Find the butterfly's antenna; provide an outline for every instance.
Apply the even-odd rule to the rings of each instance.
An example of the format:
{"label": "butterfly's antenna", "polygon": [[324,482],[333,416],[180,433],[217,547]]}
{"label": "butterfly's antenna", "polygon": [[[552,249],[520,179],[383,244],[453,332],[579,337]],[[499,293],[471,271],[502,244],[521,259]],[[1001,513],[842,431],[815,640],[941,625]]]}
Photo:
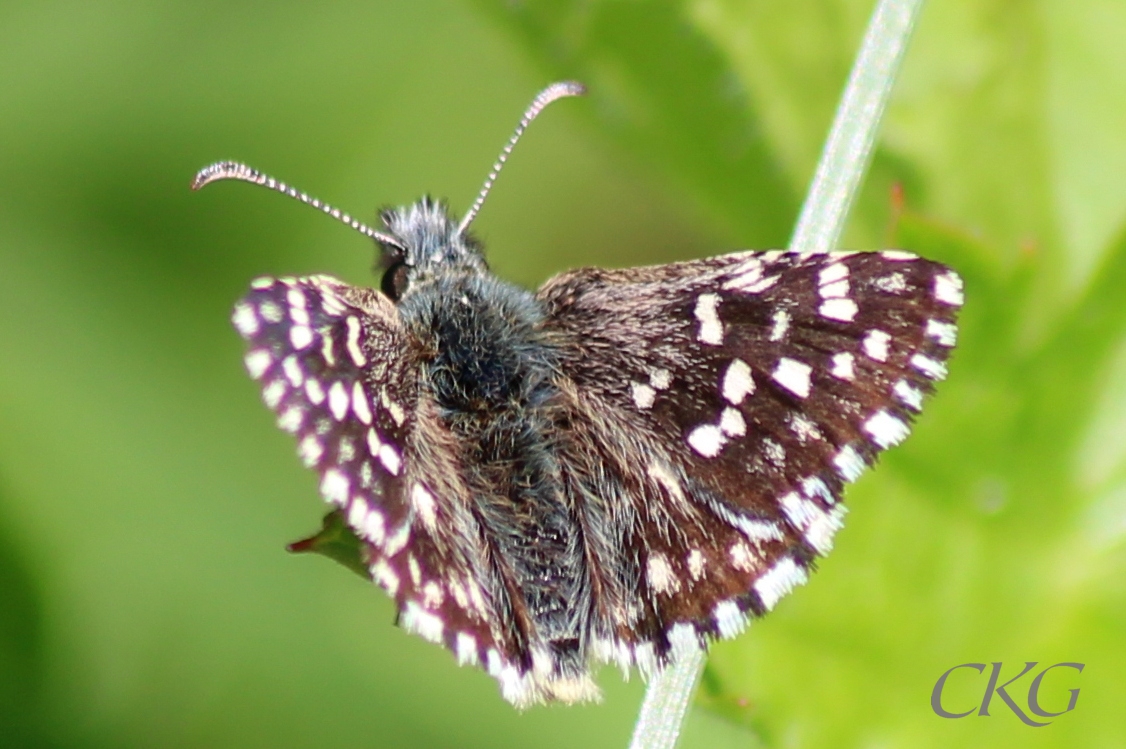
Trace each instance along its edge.
{"label": "butterfly's antenna", "polygon": [[550,104],[560,98],[583,95],[587,91],[582,84],[572,81],[565,81],[552,84],[539,93],[525,112],[512,136],[497,159],[474,203],[461,222],[458,228],[458,234],[464,233],[479,211],[492,186],[508,157],[530,123]]}
{"label": "butterfly's antenna", "polygon": [[398,247],[401,243],[392,236],[377,231],[337,209],[290,186],[239,162],[226,161],[215,163],[200,170],[192,181],[191,190],[197,190],[213,182],[226,179],[236,179],[260,185],[287,195],[320,210],[365,235],[379,242]]}

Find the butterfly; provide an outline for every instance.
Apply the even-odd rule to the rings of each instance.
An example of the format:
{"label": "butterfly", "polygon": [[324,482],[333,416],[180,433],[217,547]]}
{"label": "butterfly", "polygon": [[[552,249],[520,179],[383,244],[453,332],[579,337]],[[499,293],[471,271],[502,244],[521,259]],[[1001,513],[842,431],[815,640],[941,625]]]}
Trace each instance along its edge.
{"label": "butterfly", "polygon": [[733,637],[807,579],[816,559],[828,553],[846,512],[841,493],[882,451],[904,441],[925,397],[945,375],[963,295],[962,279],[948,267],[900,251],[807,253],[754,251],[620,271],[587,267],[557,275],[533,293],[494,277],[468,227],[521,133],[550,101],[582,93],[582,86],[565,81],[546,88],[528,109],[472,208],[459,223],[444,204],[429,199],[381,213],[381,232],[244,165],[222,161],[198,173],[193,188],[228,177],[262,184],[319,207],[377,241],[385,269],[379,289],[353,286],[329,276],[257,279],[234,308],[233,325],[248,344],[245,365],[281,428],[295,436],[299,458],[319,475],[320,492],[361,540],[370,577],[394,598],[403,628],[449,648],[461,664],[478,664],[498,680],[502,695],[517,706],[598,698],[591,668],[607,661],[649,676],[718,638]]}

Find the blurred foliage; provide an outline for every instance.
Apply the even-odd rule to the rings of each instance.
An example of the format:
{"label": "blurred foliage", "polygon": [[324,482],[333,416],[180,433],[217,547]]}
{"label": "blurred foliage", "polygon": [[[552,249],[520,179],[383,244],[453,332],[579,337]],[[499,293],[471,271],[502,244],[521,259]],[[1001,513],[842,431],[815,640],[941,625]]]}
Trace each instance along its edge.
{"label": "blurred foliage", "polygon": [[[308,211],[243,185],[187,192],[193,171],[216,158],[240,158],[358,214],[432,190],[463,211],[527,100],[550,78],[581,78],[591,89],[589,100],[557,103],[521,144],[477,223],[500,275],[532,285],[571,265],[656,262],[785,243],[872,4],[858,1],[420,0],[319,6],[116,2],[0,5],[0,520],[0,745],[20,747],[625,746],[643,686],[603,672],[604,705],[513,712],[488,677],[393,627],[387,598],[331,563],[283,554],[283,544],[314,529],[322,513],[313,477],[302,470],[240,369],[240,346],[227,322],[230,304],[257,274],[329,272],[358,283],[369,278],[370,246]],[[952,371],[909,440],[849,492],[850,522],[810,583],[737,640],[716,645],[684,746],[1112,746],[1120,744],[1126,621],[1126,136],[1125,5],[1115,0],[1013,2],[954,0],[925,9],[845,242],[856,247],[901,246],[953,265],[967,278],[967,303]],[[1043,730],[1025,727],[995,699],[991,716],[944,721],[929,710],[930,687],[956,663],[1003,661],[1013,676],[1025,660],[1086,662],[1077,709]],[[948,704],[972,705],[983,685],[959,676]]]}

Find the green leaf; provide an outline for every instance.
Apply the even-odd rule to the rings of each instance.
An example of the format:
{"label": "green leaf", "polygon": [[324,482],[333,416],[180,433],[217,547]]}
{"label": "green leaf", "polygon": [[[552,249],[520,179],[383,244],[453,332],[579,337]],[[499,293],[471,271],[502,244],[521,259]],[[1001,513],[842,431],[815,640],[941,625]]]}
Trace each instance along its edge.
{"label": "green leaf", "polygon": [[322,555],[338,563],[367,580],[371,580],[371,573],[364,544],[348,524],[342,511],[334,510],[323,517],[321,530],[311,536],[289,544],[286,549],[293,553],[313,553]]}

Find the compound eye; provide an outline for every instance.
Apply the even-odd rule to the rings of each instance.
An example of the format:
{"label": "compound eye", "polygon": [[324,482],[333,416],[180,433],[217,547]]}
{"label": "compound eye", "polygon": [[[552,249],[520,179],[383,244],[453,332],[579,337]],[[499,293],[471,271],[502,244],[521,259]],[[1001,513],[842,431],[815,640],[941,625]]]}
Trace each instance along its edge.
{"label": "compound eye", "polygon": [[409,285],[409,269],[404,260],[399,260],[390,265],[384,273],[381,283],[381,291],[393,301],[398,301],[406,291]]}

